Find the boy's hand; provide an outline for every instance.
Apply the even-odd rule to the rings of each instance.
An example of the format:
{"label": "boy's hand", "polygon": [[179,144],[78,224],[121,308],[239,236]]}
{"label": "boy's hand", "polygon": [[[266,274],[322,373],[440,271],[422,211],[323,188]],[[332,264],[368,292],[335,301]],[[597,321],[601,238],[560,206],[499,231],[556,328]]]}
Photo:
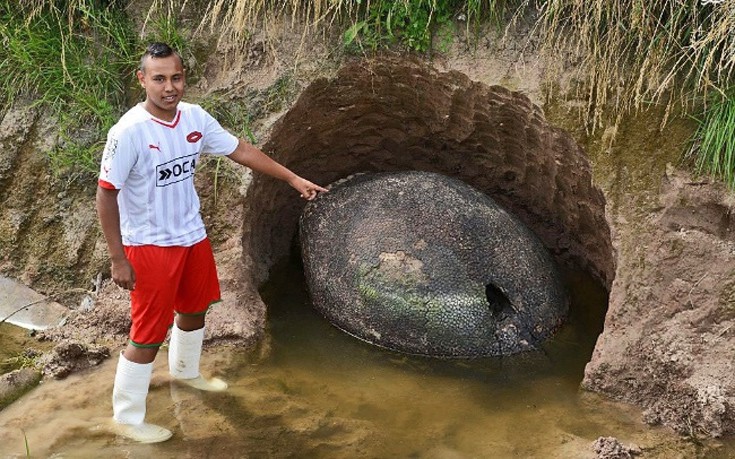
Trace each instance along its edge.
{"label": "boy's hand", "polygon": [[328,190],[307,180],[301,177],[297,177],[289,184],[299,192],[301,197],[305,199],[310,201],[316,198],[319,192],[328,192]]}
{"label": "boy's hand", "polygon": [[134,290],[135,284],[135,273],[131,265],[127,259],[112,261],[111,273],[114,283],[120,287],[129,290]]}

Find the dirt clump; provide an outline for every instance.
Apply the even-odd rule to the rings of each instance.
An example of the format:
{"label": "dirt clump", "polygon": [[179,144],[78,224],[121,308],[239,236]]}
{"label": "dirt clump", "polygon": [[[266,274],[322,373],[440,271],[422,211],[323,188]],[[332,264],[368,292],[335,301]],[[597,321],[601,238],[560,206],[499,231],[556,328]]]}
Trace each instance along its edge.
{"label": "dirt clump", "polygon": [[90,297],[92,301],[84,307],[71,310],[62,326],[50,328],[39,333],[39,338],[55,342],[72,341],[113,346],[125,342],[131,323],[129,312],[129,294],[116,286],[109,278],[100,284],[100,290]]}
{"label": "dirt clump", "polygon": [[56,379],[61,379],[74,372],[98,365],[110,356],[110,350],[106,346],[86,344],[78,341],[64,340],[55,346],[52,351],[43,355],[39,363],[42,369],[44,375]]}
{"label": "dirt clump", "polygon": [[624,446],[616,437],[599,437],[593,444],[593,449],[596,454],[598,459],[630,459],[637,455],[641,454],[641,450],[636,446]]}

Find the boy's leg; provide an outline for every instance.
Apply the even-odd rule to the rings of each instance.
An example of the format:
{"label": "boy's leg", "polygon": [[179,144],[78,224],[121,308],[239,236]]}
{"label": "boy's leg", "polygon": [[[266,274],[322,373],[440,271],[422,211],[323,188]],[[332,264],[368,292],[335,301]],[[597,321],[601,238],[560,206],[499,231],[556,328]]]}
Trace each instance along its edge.
{"label": "boy's leg", "polygon": [[221,391],[227,389],[227,383],[217,378],[205,379],[200,373],[199,366],[205,329],[205,315],[210,304],[220,300],[220,291],[214,259],[209,241],[206,239],[191,247],[184,270],[176,302],[176,319],[171,331],[169,350],[169,367],[171,375],[178,380],[197,389],[211,391]]}
{"label": "boy's leg", "polygon": [[123,352],[123,354],[127,360],[137,363],[142,364],[151,363],[154,361],[159,349],[159,346],[151,347],[137,347],[129,342]]}
{"label": "boy's leg", "polygon": [[216,377],[210,378],[204,378],[200,373],[199,368],[204,332],[204,328],[190,331],[181,330],[175,323],[171,331],[171,338],[169,348],[169,364],[170,372],[175,379],[190,386],[200,390],[211,391],[222,391],[227,389],[227,383]]}
{"label": "boy's leg", "polygon": [[175,286],[181,275],[181,269],[184,252],[181,248],[146,247],[126,247],[126,253],[136,273],[136,288],[131,293],[131,308],[132,324],[129,343],[120,356],[116,373],[112,401],[113,406],[114,432],[139,442],[150,443],[164,441],[171,437],[171,432],[163,427],[145,423],[146,403],[154,361],[160,345],[164,341],[168,328],[173,321],[173,306],[175,295]]}
{"label": "boy's leg", "polygon": [[173,435],[170,431],[162,427],[144,422],[146,411],[146,401],[152,373],[153,363],[138,363],[128,360],[122,352],[119,358],[114,384],[112,401],[114,422],[113,427],[114,432],[118,434],[142,443],[153,443],[167,440]]}

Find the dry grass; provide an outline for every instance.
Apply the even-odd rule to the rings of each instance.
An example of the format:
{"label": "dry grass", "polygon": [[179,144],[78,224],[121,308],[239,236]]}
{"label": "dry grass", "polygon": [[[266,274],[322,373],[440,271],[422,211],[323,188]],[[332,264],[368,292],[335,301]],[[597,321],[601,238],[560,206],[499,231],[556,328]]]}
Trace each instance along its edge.
{"label": "dry grass", "polygon": [[[705,95],[711,91],[725,92],[727,81],[732,78],[735,67],[735,0],[552,0],[532,2],[528,0],[468,0],[463,4],[466,11],[479,13],[508,9],[538,8],[538,29],[545,49],[565,58],[555,60],[569,62],[568,52],[580,63],[576,68],[589,93],[591,119],[598,119],[602,110],[612,105],[621,109],[635,108],[646,102],[659,102],[674,95],[680,101],[683,93]],[[150,10],[174,12],[194,8],[204,10],[197,31],[217,32],[222,40],[244,42],[256,28],[266,28],[277,19],[304,28],[304,33],[318,33],[335,24],[364,19],[373,5],[384,3],[416,4],[418,0],[310,0],[153,0]],[[58,20],[75,21],[74,11],[87,4],[87,0],[69,0],[60,7],[50,0],[24,0],[29,19],[45,8],[51,7],[58,12]],[[424,0],[435,11],[439,0]]]}
{"label": "dry grass", "polygon": [[[239,43],[248,38],[251,30],[263,27],[268,28],[268,23],[276,18],[283,19],[290,19],[292,27],[298,23],[304,27],[306,33],[316,33],[320,28],[333,24],[336,20],[353,15],[360,6],[356,0],[315,0],[311,1],[285,0],[268,2],[264,0],[210,0],[208,4],[200,26],[199,31],[207,29],[211,32],[216,30],[221,34],[219,38]],[[371,1],[367,0],[368,8]]]}
{"label": "dry grass", "polygon": [[553,0],[542,4],[539,21],[543,37],[542,42],[547,51],[554,53],[567,52],[581,63],[576,70],[587,91],[588,109],[587,118],[593,130],[602,120],[602,112],[609,109],[618,114],[648,103],[666,103],[669,109],[677,102],[689,108],[713,91],[724,93],[735,66],[735,2],[728,0],[718,3],[699,0]]}
{"label": "dry grass", "polygon": [[[676,102],[687,104],[702,100],[691,96],[705,96],[712,91],[725,92],[728,80],[732,79],[735,63],[735,0],[581,0],[515,1],[469,0],[464,4],[467,11],[491,11],[500,9],[538,9],[538,29],[544,49],[555,57],[554,62],[578,61],[575,71],[585,90],[589,103],[586,118],[593,129],[602,121],[602,112],[611,110],[615,114],[638,108],[647,103],[665,103],[670,107]],[[288,0],[275,1],[255,0],[210,0],[200,27],[221,30],[225,40],[238,41],[247,39],[249,30],[266,25],[275,18],[288,19],[305,27],[304,33],[312,33],[345,19],[354,22],[364,18],[372,5],[388,0],[317,0],[310,1]],[[426,0],[435,8],[438,0]],[[410,0],[397,0],[407,5]]]}
{"label": "dry grass", "polygon": [[[548,62],[559,63],[561,67],[549,70],[571,74],[582,99],[588,101],[581,117],[590,133],[606,124],[618,124],[625,114],[651,104],[662,104],[667,108],[661,127],[666,124],[673,109],[689,114],[696,110],[702,114],[693,144],[699,170],[724,178],[726,182],[735,188],[735,154],[730,136],[733,131],[735,107],[732,79],[735,68],[735,0],[535,0],[468,0],[463,3],[467,15],[483,20],[500,11],[515,11],[516,18],[533,9],[537,14],[536,30],[543,50],[549,57]],[[224,39],[237,42],[247,39],[247,31],[265,24],[277,17],[302,25],[306,34],[325,29],[346,19],[355,25],[390,0],[317,0],[306,2],[291,0],[268,2],[261,0],[210,0],[202,25],[212,29],[224,25]],[[421,5],[420,0],[397,0],[408,8]],[[438,10],[437,0],[426,0],[432,14]]]}
{"label": "dry grass", "polygon": [[[733,80],[735,69],[735,0],[375,0],[153,0],[145,24],[154,24],[163,13],[166,17],[159,36],[172,42],[180,38],[175,18],[185,11],[195,11],[198,19],[193,31],[215,34],[230,53],[248,53],[247,41],[255,30],[273,31],[285,25],[302,31],[303,37],[337,31],[341,33],[363,22],[390,21],[390,12],[386,18],[375,12],[395,11],[395,5],[401,5],[409,25],[416,25],[419,10],[428,14],[427,24],[436,19],[441,11],[451,19],[451,14],[466,13],[466,20],[500,20],[508,12],[516,11],[516,18],[533,11],[537,18],[536,30],[542,49],[551,57],[547,61],[566,66],[555,70],[576,78],[581,97],[588,102],[582,117],[591,131],[649,103],[665,104],[669,110],[679,106],[686,114],[704,108],[701,122],[712,132],[701,131],[698,135],[700,145],[708,145],[705,139],[719,139],[724,126],[732,128]],[[50,11],[61,33],[82,29],[95,35],[94,25],[74,23],[94,16],[79,13],[90,5],[90,0],[69,0],[62,2],[47,0],[24,0],[19,4],[30,23],[40,12]],[[61,36],[61,66],[65,76],[58,81],[77,82],[71,76],[71,59],[66,50],[70,35]],[[389,22],[374,29],[376,34],[394,35]],[[711,145],[710,158],[721,157],[722,149]],[[125,0],[109,0],[115,8],[124,9]],[[372,37],[373,43],[384,44],[379,36]],[[734,161],[722,167],[735,169]],[[239,61],[243,56],[234,55],[234,61]],[[20,53],[29,46],[18,46]]]}

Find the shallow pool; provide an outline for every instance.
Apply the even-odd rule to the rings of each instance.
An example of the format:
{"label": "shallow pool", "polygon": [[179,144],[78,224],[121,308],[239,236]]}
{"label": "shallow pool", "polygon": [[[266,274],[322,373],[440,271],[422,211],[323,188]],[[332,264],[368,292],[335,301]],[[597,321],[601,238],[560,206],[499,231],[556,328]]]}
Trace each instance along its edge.
{"label": "shallow pool", "polygon": [[59,381],[49,381],[0,413],[0,457],[26,457],[26,440],[32,457],[107,458],[387,458],[595,458],[592,444],[599,436],[615,436],[624,444],[636,443],[648,458],[729,457],[734,450],[721,444],[683,440],[666,429],[643,425],[638,410],[577,389],[603,321],[606,292],[582,276],[568,276],[574,305],[569,322],[543,350],[511,358],[444,361],[398,354],[366,344],[332,327],[311,309],[297,264],[277,268],[261,292],[269,307],[269,331],[260,348],[247,352],[226,346],[207,350],[203,359],[203,372],[217,374],[230,382],[232,388],[223,394],[202,393],[170,383],[163,354],[157,358],[149,401],[148,420],[174,430],[173,439],[158,445],[136,445],[111,435],[103,429],[111,413],[110,399],[115,363],[114,358],[93,370]]}

